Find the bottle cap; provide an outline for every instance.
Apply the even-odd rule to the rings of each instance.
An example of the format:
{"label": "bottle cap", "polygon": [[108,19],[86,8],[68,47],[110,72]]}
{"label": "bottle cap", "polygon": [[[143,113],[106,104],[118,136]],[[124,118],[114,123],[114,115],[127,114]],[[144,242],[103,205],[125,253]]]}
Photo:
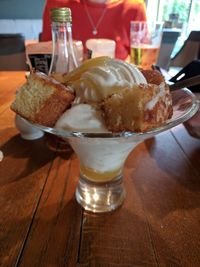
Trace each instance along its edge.
{"label": "bottle cap", "polygon": [[51,20],[55,22],[70,22],[72,21],[71,10],[68,8],[62,7],[64,8],[55,8],[51,9]]}

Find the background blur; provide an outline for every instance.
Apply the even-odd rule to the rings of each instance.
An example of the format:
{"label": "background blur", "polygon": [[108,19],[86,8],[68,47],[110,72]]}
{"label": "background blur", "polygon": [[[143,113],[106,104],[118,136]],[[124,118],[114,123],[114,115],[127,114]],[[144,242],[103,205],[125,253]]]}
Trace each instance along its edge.
{"label": "background blur", "polygon": [[[147,15],[149,20],[155,20],[155,18],[158,20],[163,21],[166,29],[176,29],[180,30],[180,35],[173,50],[172,55],[176,54],[188,36],[191,30],[200,30],[200,0],[146,0],[147,8]],[[39,34],[42,28],[42,14],[44,6],[45,0],[0,0],[0,33],[22,33],[26,40],[38,40]]]}
{"label": "background blur", "polygon": [[154,20],[155,18],[160,21],[164,21],[164,27],[170,29],[180,29],[181,33],[177,41],[171,56],[173,57],[181,47],[191,31],[193,30],[200,31],[200,0],[147,0],[147,15],[150,20]]}

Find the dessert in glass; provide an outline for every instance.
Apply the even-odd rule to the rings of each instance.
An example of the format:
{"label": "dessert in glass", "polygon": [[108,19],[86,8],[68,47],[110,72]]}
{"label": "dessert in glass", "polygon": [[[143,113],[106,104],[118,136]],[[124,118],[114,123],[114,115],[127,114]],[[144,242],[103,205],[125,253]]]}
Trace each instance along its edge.
{"label": "dessert in glass", "polygon": [[[119,60],[112,59],[108,57],[100,57],[86,61],[74,71],[56,77],[57,81],[40,73],[32,74],[17,95],[15,100],[11,107],[14,111],[42,130],[58,136],[68,141],[80,160],[80,177],[76,191],[76,199],[84,209],[94,212],[106,212],[114,210],[122,204],[125,197],[125,190],[123,184],[123,166],[128,155],[137,144],[145,139],[174,126],[190,118],[198,109],[198,104],[193,94],[187,88],[171,93],[163,78],[158,72],[151,70],[140,70],[135,66]],[[39,98],[36,104],[32,104],[38,92]],[[23,100],[28,98],[29,105]]]}

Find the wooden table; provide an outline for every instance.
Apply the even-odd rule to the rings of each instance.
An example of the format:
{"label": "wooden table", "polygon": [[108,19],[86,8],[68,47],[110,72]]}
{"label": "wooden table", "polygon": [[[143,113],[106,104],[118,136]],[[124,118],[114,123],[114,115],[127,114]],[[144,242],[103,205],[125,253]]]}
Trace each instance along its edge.
{"label": "wooden table", "polygon": [[6,267],[17,266],[31,267],[36,266],[93,266],[101,267],[158,266],[200,266],[200,140],[190,137],[182,124],[177,127],[139,144],[132,152],[126,161],[124,173],[124,178],[127,195],[123,206],[113,213],[97,215],[85,212],[76,202],[74,194],[79,174],[79,163],[75,154],[71,151],[67,153],[60,153],[48,150],[46,137],[32,141],[22,140],[15,126],[14,121],[14,114],[9,108],[11,102],[14,98],[14,94],[17,88],[25,81],[24,72],[0,72],[0,148],[5,155],[0,165],[0,266]]}

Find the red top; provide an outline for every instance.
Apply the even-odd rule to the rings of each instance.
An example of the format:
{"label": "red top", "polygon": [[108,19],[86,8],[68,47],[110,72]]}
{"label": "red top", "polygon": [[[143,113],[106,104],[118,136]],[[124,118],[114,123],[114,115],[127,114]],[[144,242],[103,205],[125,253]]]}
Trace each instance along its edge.
{"label": "red top", "polygon": [[[130,21],[135,20],[135,21],[140,20],[138,21],[146,20],[146,12],[145,5],[143,0],[113,0],[106,4],[102,4],[92,3],[87,0],[83,1],[79,0],[46,0],[46,4],[43,15],[43,24],[42,41],[47,41],[51,40],[50,12],[50,9],[56,7],[69,7],[72,12],[72,23],[73,39],[82,41],[84,46],[87,39],[94,38],[106,38],[111,39],[116,41],[116,57],[121,59],[125,59],[130,53]],[[100,22],[97,28],[98,33],[95,35],[93,35],[93,28],[90,21],[85,8],[84,4],[86,5],[89,13],[95,26]],[[104,12],[105,7],[108,9]]]}

